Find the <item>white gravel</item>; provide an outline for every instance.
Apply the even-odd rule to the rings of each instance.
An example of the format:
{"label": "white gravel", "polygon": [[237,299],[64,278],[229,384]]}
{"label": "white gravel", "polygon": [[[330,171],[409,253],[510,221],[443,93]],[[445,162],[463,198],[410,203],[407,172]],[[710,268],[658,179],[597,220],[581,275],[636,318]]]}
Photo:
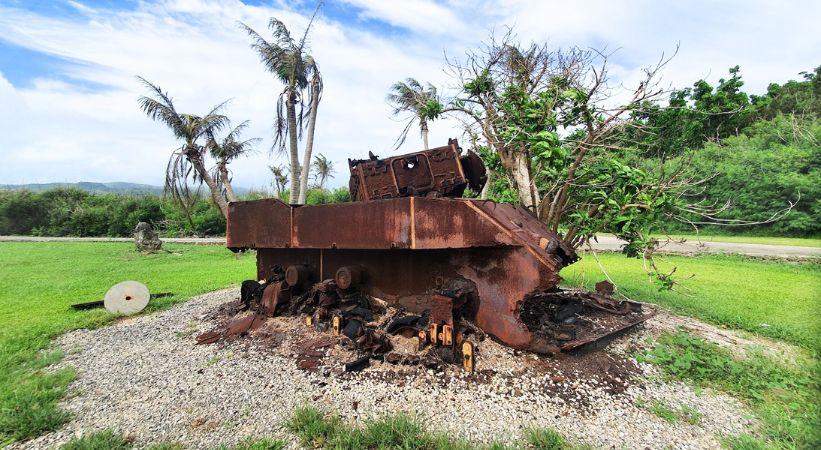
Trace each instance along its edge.
{"label": "white gravel", "polygon": [[[607,365],[611,359],[633,368],[638,377],[631,380],[562,371],[563,363],[513,351],[488,340],[479,344],[478,375],[470,379],[455,367],[442,373],[378,363],[360,373],[336,375],[341,361],[326,357],[326,369],[311,373],[297,368],[292,345],[316,333],[304,327],[276,348],[265,341],[246,338],[227,343],[197,346],[194,337],[215,325],[206,318],[221,304],[238,298],[237,288],[205,294],[161,313],[124,319],[108,327],[66,333],[56,343],[67,355],[57,367],[74,366],[79,374],[62,406],[73,413],[73,420],[57,431],[27,442],[15,444],[11,448],[48,448],[58,446],[73,437],[108,428],[132,438],[140,445],[171,441],[195,448],[207,448],[221,443],[230,444],[247,437],[279,437],[293,442],[294,437],[282,427],[293,408],[306,402],[336,413],[351,423],[402,411],[418,417],[429,430],[444,431],[479,442],[517,439],[527,426],[552,427],[576,441],[602,448],[664,448],[687,449],[718,448],[721,437],[749,431],[756,426],[750,415],[736,399],[708,390],[697,393],[685,384],[660,382],[654,367],[637,363],[620,355],[640,344],[646,335],[662,328],[666,315],[652,319],[648,325],[611,343],[607,349],[586,356]],[[669,423],[650,413],[647,406],[655,399],[673,408],[690,407],[702,414],[699,424]],[[281,330],[297,330],[295,318],[275,318],[272,325]]]}

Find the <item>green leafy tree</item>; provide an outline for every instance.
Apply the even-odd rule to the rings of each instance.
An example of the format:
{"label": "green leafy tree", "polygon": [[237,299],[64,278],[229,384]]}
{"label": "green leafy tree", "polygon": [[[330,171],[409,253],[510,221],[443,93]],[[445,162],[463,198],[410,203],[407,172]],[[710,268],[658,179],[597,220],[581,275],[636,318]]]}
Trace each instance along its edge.
{"label": "green leafy tree", "polygon": [[739,135],[747,127],[755,121],[757,112],[748,95],[741,90],[743,83],[739,67],[735,66],[729,70],[730,78],[719,80],[718,86],[714,87],[704,80],[699,80],[691,87],[670,92],[668,106],[662,106],[656,102],[648,102],[632,112],[634,120],[643,126],[632,128],[625,136],[625,141],[642,148],[645,156],[666,157],[675,157],[686,153],[691,150],[701,148],[706,142],[717,142],[727,137]]}
{"label": "green leafy tree", "polygon": [[817,66],[814,71],[802,72],[803,81],[792,80],[780,85],[774,82],[768,86],[767,93],[761,96],[751,96],[751,100],[756,111],[756,118],[768,120],[774,118],[780,114],[788,114],[804,116],[821,117],[821,66]]}
{"label": "green leafy tree", "polygon": [[563,234],[564,241],[577,248],[598,232],[612,232],[635,244],[625,249],[632,254],[650,242],[649,230],[656,219],[676,208],[679,197],[668,194],[676,174],[644,171],[630,166],[636,151],[620,143],[624,134],[635,122],[635,112],[658,98],[663,91],[657,87],[656,74],[666,60],[647,70],[643,81],[629,93],[629,102],[614,108],[604,103],[614,93],[607,80],[607,56],[599,53],[577,49],[552,51],[541,45],[521,46],[508,34],[501,40],[493,40],[480,51],[469,53],[465,61],[451,62],[451,68],[463,90],[444,110],[459,115],[482,140],[486,148],[482,153],[492,172],[499,175],[493,183],[491,197],[504,198],[514,193],[520,203],[539,217],[552,229]]}
{"label": "green leafy tree", "polygon": [[[285,86],[278,99],[275,121],[274,147],[283,152],[288,151],[290,166],[290,203],[305,203],[318,109],[323,89],[322,77],[317,62],[307,51],[307,40],[310,29],[322,4],[320,1],[300,40],[294,39],[283,22],[275,18],[271,18],[268,25],[273,37],[273,41],[268,41],[246,24],[240,24],[252,39],[252,48],[256,50],[267,69]],[[302,135],[305,128],[304,164],[300,164],[298,148],[298,140]],[[307,103],[305,99],[306,89],[308,96]]]}
{"label": "green leafy tree", "polygon": [[393,115],[397,116],[410,113],[410,117],[406,118],[406,125],[394,145],[397,149],[405,142],[408,133],[414,123],[418,123],[425,150],[429,149],[428,136],[429,131],[428,122],[435,120],[442,114],[444,107],[437,94],[437,90],[432,84],[428,83],[424,86],[418,81],[413,78],[408,78],[403,82],[398,82],[393,85],[387,97],[387,101],[394,107]]}
{"label": "green leafy tree", "polygon": [[740,90],[744,83],[741,78],[739,66],[735,66],[728,71],[732,76],[728,79],[720,78],[718,86],[714,88],[705,81],[701,80],[695,83],[691,96],[695,110],[700,114],[703,140],[716,141],[728,136],[737,135],[750,123],[752,112],[748,95]]}

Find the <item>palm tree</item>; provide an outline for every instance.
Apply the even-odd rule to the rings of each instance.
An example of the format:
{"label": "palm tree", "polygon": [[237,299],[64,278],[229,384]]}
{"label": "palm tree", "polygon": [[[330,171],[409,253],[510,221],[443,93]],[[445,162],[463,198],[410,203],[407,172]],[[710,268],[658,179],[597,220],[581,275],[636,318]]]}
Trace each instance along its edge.
{"label": "palm tree", "polygon": [[217,183],[205,167],[206,148],[198,141],[210,138],[229,124],[229,118],[221,113],[227,101],[214,106],[205,116],[180,113],[176,111],[171,98],[157,86],[141,77],[137,77],[140,82],[152,92],[154,97],[141,96],[137,102],[148,117],[167,125],[178,139],[183,141],[182,146],[171,155],[167,166],[165,188],[190,218],[190,201],[193,196],[188,184],[188,177],[192,178],[195,184],[205,182],[211,193],[212,199],[219,208],[224,217],[227,217],[228,206]]}
{"label": "palm tree", "polygon": [[243,130],[248,127],[249,121],[246,120],[235,127],[219,142],[211,136],[209,136],[208,147],[211,155],[217,162],[213,170],[212,176],[218,184],[223,186],[227,198],[229,202],[238,201],[232,187],[230,174],[227,167],[230,162],[253,151],[252,145],[260,140],[259,138],[253,138],[245,140],[240,140],[240,136]]}
{"label": "palm tree", "polygon": [[329,160],[323,154],[318,154],[315,158],[313,164],[319,183],[320,190],[324,190],[324,184],[328,178],[333,178],[333,174],[335,173],[333,162]]}
{"label": "palm tree", "polygon": [[428,122],[437,119],[443,111],[443,106],[437,94],[436,88],[428,82],[425,88],[416,79],[408,78],[403,82],[398,82],[393,85],[387,97],[387,101],[394,107],[392,115],[397,116],[403,113],[411,113],[406,125],[395,144],[395,148],[399,148],[403,144],[412,125],[417,121],[419,125],[422,139],[423,139],[424,149],[428,149]]}
{"label": "palm tree", "polygon": [[273,176],[273,185],[276,190],[276,196],[279,197],[285,190],[287,186],[289,180],[287,172],[285,167],[281,166],[269,166]]}
{"label": "palm tree", "polygon": [[[275,123],[275,132],[274,147],[285,153],[287,143],[290,162],[291,182],[290,203],[304,203],[307,191],[307,187],[317,114],[323,86],[321,74],[314,58],[307,53],[306,42],[308,33],[321,6],[320,2],[302,36],[298,41],[293,38],[284,23],[275,18],[271,18],[268,25],[274,38],[271,43],[243,22],[239,25],[253,38],[252,48],[257,51],[263,63],[285,86],[278,99]],[[304,164],[301,171],[298,150],[298,141],[307,125],[303,158]],[[304,96],[306,88],[309,92],[306,111]]]}

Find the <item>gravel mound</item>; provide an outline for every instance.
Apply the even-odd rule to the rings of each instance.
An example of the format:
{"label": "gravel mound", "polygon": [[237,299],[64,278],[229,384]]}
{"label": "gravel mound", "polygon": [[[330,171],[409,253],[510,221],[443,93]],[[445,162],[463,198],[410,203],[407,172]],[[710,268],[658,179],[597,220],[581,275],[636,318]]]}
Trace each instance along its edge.
{"label": "gravel mound", "polygon": [[[739,434],[756,425],[739,401],[708,389],[697,393],[685,384],[662,382],[652,366],[637,363],[626,354],[642,345],[647,334],[664,328],[665,314],[650,320],[648,324],[612,342],[606,349],[557,358],[546,358],[509,349],[488,339],[478,344],[477,372],[469,375],[452,366],[440,371],[376,362],[362,372],[342,373],[341,367],[346,361],[337,346],[328,347],[317,370],[299,369],[300,350],[308,341],[330,335],[306,328],[295,318],[273,318],[253,336],[210,345],[195,345],[195,335],[213,329],[225,304],[239,298],[238,288],[204,294],[164,312],[123,319],[106,328],[69,332],[55,342],[67,355],[56,367],[75,366],[79,374],[62,406],[73,413],[73,420],[60,430],[27,442],[15,444],[11,448],[46,448],[60,445],[73,437],[107,428],[134,438],[138,445],[173,441],[196,449],[234,443],[248,436],[295,439],[284,430],[284,423],[295,406],[310,403],[334,412],[351,423],[401,411],[418,417],[429,430],[445,431],[478,442],[517,439],[527,426],[552,427],[574,440],[605,448],[669,448],[684,449],[717,448],[722,436]],[[688,406],[702,415],[697,424],[667,422],[651,413],[648,406],[655,400],[675,409]]]}

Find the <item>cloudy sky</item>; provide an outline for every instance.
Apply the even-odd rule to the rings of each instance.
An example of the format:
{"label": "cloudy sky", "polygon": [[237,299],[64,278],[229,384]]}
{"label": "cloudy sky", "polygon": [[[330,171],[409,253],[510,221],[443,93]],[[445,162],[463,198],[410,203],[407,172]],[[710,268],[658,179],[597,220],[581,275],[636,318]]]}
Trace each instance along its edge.
{"label": "cloudy sky", "polygon": [[[285,158],[269,154],[276,97],[282,88],[259,62],[238,22],[243,22],[265,35],[268,17],[278,17],[293,31],[303,30],[314,7],[314,1],[231,0],[0,0],[0,184],[93,181],[125,181],[161,185],[168,156],[178,145],[168,129],[149,120],[137,107],[137,97],[147,93],[134,78],[138,74],[169,91],[179,111],[202,114],[219,102],[231,98],[227,112],[234,121],[251,120],[246,136],[263,138],[256,154],[233,165],[235,185],[259,188],[271,183],[267,165],[285,163]],[[641,70],[680,45],[679,53],[662,74],[665,85],[684,87],[703,77],[714,84],[733,65],[740,65],[748,93],[763,93],[770,81],[784,82],[821,63],[821,32],[816,22],[821,15],[821,2],[731,1],[675,1],[417,0],[328,0],[311,34],[310,47],[322,70],[326,86],[318,120],[315,150],[333,159],[338,170],[332,185],[347,184],[346,157],[364,157],[369,150],[386,156],[404,123],[392,118],[385,96],[393,82],[409,77],[432,82],[446,92],[453,82],[444,71],[444,55],[459,57],[496,31],[511,25],[521,41],[547,42],[553,49],[572,45],[615,50],[610,73],[614,80],[629,85]],[[457,122],[441,121],[431,125],[431,146],[461,135]],[[422,148],[418,133],[410,135],[400,152]]]}

